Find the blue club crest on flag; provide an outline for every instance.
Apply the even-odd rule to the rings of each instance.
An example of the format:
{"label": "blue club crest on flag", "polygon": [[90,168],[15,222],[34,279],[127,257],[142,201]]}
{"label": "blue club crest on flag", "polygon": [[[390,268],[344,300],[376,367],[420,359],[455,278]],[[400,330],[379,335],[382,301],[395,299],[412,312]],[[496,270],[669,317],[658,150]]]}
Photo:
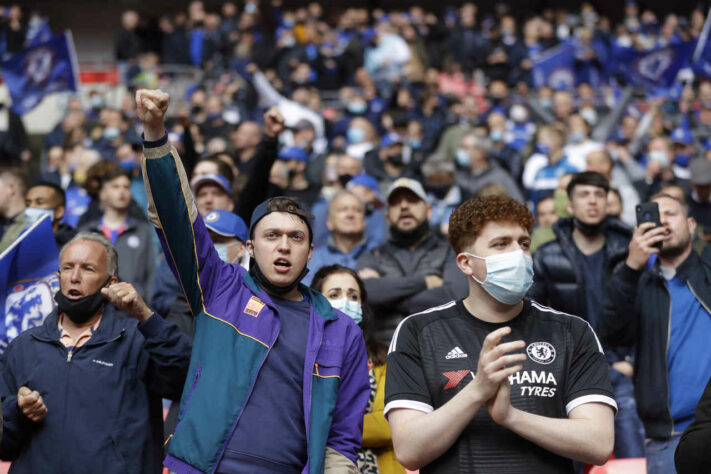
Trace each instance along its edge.
{"label": "blue club crest on flag", "polygon": [[26,329],[40,325],[55,308],[54,295],[59,290],[58,269],[58,252],[51,226],[50,216],[45,216],[23,231],[16,241],[0,255],[0,307],[3,311],[3,316],[0,320],[0,353],[4,352],[8,343]]}
{"label": "blue club crest on flag", "polygon": [[32,46],[0,63],[3,78],[8,88],[13,104],[12,109],[20,115],[27,113],[39,104],[45,96],[55,92],[69,91],[76,92],[79,84],[77,60],[71,33],[67,32],[52,37],[49,41]]}
{"label": "blue club crest on flag", "polygon": [[633,48],[616,48],[613,52],[612,73],[621,75],[632,84],[645,87],[668,87],[672,85],[681,69],[688,66],[695,46],[694,42],[689,41],[647,51],[640,51]]}
{"label": "blue club crest on flag", "polygon": [[547,86],[557,90],[566,89],[572,89],[575,85],[575,49],[570,44],[563,44],[549,49],[543,52],[533,64],[532,73],[533,81],[536,88]]}

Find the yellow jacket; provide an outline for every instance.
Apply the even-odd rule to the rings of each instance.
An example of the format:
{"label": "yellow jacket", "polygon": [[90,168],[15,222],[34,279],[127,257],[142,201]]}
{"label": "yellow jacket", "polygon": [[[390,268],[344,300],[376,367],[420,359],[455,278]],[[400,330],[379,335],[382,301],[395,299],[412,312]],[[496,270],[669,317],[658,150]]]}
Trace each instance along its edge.
{"label": "yellow jacket", "polygon": [[380,474],[405,474],[405,468],[397,462],[392,442],[390,428],[383,414],[385,394],[385,387],[386,365],[384,364],[373,368],[377,384],[377,388],[371,413],[364,414],[364,428],[362,446],[365,448],[372,448],[376,455]]}

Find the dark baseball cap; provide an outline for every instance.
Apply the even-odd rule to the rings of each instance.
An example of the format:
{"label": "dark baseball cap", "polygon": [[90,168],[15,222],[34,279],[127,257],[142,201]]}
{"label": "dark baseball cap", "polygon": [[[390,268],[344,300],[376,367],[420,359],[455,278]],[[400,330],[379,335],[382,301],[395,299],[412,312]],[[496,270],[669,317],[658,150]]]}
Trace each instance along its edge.
{"label": "dark baseball cap", "polygon": [[297,216],[302,219],[309,229],[309,241],[313,241],[312,221],[316,217],[302,208],[297,200],[293,198],[285,196],[279,196],[267,200],[258,205],[253,212],[250,221],[250,238],[253,238],[254,229],[259,221],[267,215],[273,212],[286,212]]}

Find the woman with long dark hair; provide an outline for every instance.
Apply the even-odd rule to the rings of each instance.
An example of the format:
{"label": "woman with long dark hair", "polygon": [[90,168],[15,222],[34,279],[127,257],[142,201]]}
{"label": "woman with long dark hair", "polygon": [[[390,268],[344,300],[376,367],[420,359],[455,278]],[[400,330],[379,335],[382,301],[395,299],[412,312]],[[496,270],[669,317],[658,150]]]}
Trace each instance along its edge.
{"label": "woman with long dark hair", "polygon": [[387,346],[376,338],[374,327],[374,316],[367,302],[367,293],[363,283],[354,270],[338,265],[329,265],[319,269],[312,280],[311,287],[320,292],[330,301],[332,306],[351,317],[363,331],[367,350],[371,392],[364,420],[363,440],[358,459],[358,469],[363,474],[404,474],[405,470],[397,461],[393,448],[389,426],[383,414],[384,402]]}

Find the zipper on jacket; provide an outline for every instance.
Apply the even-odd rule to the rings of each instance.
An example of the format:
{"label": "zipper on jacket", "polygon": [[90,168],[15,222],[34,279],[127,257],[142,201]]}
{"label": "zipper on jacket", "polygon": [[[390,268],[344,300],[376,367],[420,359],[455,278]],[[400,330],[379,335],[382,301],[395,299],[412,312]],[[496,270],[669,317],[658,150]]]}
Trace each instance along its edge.
{"label": "zipper on jacket", "polygon": [[[248,394],[234,422],[229,435],[226,439],[221,450],[220,451],[216,462],[213,468],[210,472],[214,474],[217,470],[222,460],[225,451],[235,431],[240,419],[253,392],[259,374],[263,366],[267,359],[272,347],[276,342],[276,338],[269,347],[263,359],[258,368],[255,376],[253,380]],[[187,402],[184,409],[187,410]],[[281,326],[279,332],[281,332]],[[279,334],[277,334],[278,339]]]}
{"label": "zipper on jacket", "polygon": [[109,340],[102,341],[92,344],[88,340],[86,344],[79,347],[77,347],[72,351],[68,351],[66,361],[69,364],[72,360],[74,352],[78,351],[80,348],[102,344],[105,344],[113,342],[119,339],[123,336],[125,330],[122,330],[119,335]]}
{"label": "zipper on jacket", "polygon": [[664,284],[669,297],[669,302],[668,321],[666,346],[664,363],[666,368],[665,373],[667,392],[666,407],[667,405],[667,412],[671,421],[670,437],[673,436],[674,430],[674,422],[670,406],[670,402],[671,390],[669,382],[669,369],[668,360],[670,341],[672,313],[672,307],[671,294],[666,283]]}

